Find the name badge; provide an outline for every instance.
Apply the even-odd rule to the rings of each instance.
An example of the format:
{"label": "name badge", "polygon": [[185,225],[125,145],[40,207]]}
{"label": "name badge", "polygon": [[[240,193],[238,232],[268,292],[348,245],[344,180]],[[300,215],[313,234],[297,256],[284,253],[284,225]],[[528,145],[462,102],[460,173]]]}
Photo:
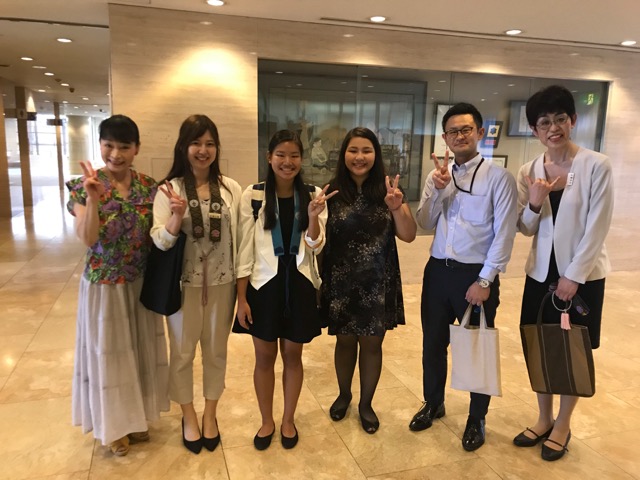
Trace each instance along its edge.
{"label": "name badge", "polygon": [[567,180],[567,186],[571,186],[573,184],[574,180],[574,172],[570,172],[568,175]]}
{"label": "name badge", "polygon": [[211,212],[208,214],[209,218],[218,219],[222,218],[220,213],[215,213]]}

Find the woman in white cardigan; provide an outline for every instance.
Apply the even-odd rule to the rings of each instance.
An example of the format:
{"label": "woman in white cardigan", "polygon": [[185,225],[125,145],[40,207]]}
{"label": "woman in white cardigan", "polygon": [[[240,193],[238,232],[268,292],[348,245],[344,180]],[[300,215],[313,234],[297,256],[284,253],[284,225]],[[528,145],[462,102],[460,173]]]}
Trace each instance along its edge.
{"label": "woman in white cardigan", "polygon": [[298,443],[298,432],[294,423],[294,415],[303,380],[302,347],[322,332],[316,304],[316,292],[321,282],[317,271],[316,255],[322,250],[327,214],[324,202],[333,195],[324,196],[326,191],[303,183],[301,172],[303,147],[297,133],[283,129],[274,135],[269,144],[267,157],[269,165],[266,183],[249,186],[242,195],[240,218],[240,241],[238,275],[238,309],[233,331],[252,335],[256,359],[254,374],[254,383],[262,420],[261,426],[254,438],[254,445],[259,451],[268,448],[274,435],[273,401],[275,377],[274,366],[279,347],[283,362],[284,409],[280,431],[283,448],[292,448]]}
{"label": "woman in white cardigan", "polygon": [[[203,446],[212,452],[220,442],[216,413],[218,400],[224,389],[227,353],[227,342],[232,323],[236,292],[236,273],[238,212],[242,190],[237,182],[221,174],[219,165],[220,145],[218,131],[214,123],[205,115],[192,115],[183,122],[174,151],[174,161],[161,192],[155,198],[153,211],[154,219],[151,235],[156,246],[162,250],[167,250],[175,244],[181,231],[187,235],[184,254],[182,278],[182,309],[167,318],[170,341],[170,368],[169,391],[171,399],[180,404],[183,415],[182,423],[183,441],[186,448],[197,454]],[[201,431],[193,403],[193,362],[198,342],[201,347],[205,404]]]}
{"label": "woman in white cardigan", "polygon": [[[535,236],[525,268],[527,275],[522,301],[521,325],[535,323],[540,305],[545,294],[555,288],[554,300],[559,308],[567,308],[571,301],[573,306],[569,311],[571,322],[588,327],[592,348],[598,348],[600,341],[600,328],[606,275],[610,267],[604,243],[611,221],[613,205],[612,171],[609,159],[604,155],[578,146],[570,138],[577,119],[573,97],[565,87],[551,86],[536,93],[528,100],[526,108],[527,118],[534,134],[547,149],[544,154],[522,166],[518,175],[518,228],[525,236]],[[521,447],[531,447],[543,441],[541,456],[546,461],[559,460],[565,453],[571,436],[570,422],[578,397],[561,395],[559,414],[554,420],[553,395],[538,394],[539,413],[537,423],[514,438],[514,444]],[[560,313],[549,301],[544,312],[545,321],[560,322]]]}

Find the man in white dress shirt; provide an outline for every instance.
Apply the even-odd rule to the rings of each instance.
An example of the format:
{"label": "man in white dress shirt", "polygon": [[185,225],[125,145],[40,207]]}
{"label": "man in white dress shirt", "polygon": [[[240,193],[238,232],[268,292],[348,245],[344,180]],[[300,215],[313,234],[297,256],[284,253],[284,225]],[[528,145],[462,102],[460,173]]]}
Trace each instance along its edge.
{"label": "man in white dress shirt", "polygon": [[[504,272],[511,255],[517,222],[517,192],[514,177],[504,168],[493,164],[479,153],[477,147],[484,134],[482,115],[472,104],[458,103],[449,109],[443,117],[443,138],[456,160],[450,163],[448,149],[442,162],[432,153],[436,169],[428,175],[416,215],[417,223],[423,228],[435,231],[430,257],[424,272],[421,308],[423,335],[423,377],[424,403],[410,423],[410,430],[418,431],[430,428],[434,419],[445,415],[444,394],[447,372],[447,349],[449,342],[449,324],[461,319],[469,304],[484,305],[487,325],[493,327],[499,300],[499,272]],[[462,441],[463,448],[468,451],[474,451],[485,443],[485,419],[491,396],[471,392],[469,415]],[[478,324],[477,310],[472,317],[472,323]]]}

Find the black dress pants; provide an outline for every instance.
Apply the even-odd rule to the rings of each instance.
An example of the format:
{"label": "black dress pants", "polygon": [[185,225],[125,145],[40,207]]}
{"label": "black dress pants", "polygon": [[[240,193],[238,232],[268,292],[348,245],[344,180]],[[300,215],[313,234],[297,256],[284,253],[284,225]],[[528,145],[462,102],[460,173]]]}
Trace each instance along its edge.
{"label": "black dress pants", "polygon": [[[423,385],[424,399],[437,406],[444,402],[444,395],[447,373],[447,350],[449,343],[449,325],[462,318],[468,306],[465,296],[468,289],[478,278],[482,265],[453,263],[431,257],[425,266],[421,302],[421,316],[423,332]],[[493,327],[499,300],[499,279],[497,275],[490,288],[490,296],[483,304],[488,327]],[[476,419],[485,419],[491,396],[471,392],[469,414]],[[470,324],[479,325],[479,312],[473,312]]]}

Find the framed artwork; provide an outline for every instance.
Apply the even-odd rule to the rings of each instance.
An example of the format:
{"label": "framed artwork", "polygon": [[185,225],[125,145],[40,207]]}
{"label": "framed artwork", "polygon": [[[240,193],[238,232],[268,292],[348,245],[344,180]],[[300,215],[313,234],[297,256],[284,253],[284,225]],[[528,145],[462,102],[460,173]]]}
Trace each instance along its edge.
{"label": "framed artwork", "polygon": [[507,166],[508,155],[494,155],[494,156],[490,156],[484,157],[486,160],[490,161],[495,164],[506,168]]}
{"label": "framed artwork", "polygon": [[484,123],[485,134],[481,142],[481,146],[488,148],[496,149],[498,146],[503,126],[503,121],[490,121]]}
{"label": "framed artwork", "polygon": [[437,104],[436,107],[436,111],[434,129],[434,137],[432,153],[433,151],[439,157],[444,157],[445,152],[447,148],[445,141],[442,137],[443,132],[442,125],[442,120],[445,114],[449,109],[453,105],[445,104]]}
{"label": "framed artwork", "polygon": [[509,127],[507,133],[508,136],[531,136],[533,135],[528,123],[526,116],[526,101],[511,101],[509,111]]}

